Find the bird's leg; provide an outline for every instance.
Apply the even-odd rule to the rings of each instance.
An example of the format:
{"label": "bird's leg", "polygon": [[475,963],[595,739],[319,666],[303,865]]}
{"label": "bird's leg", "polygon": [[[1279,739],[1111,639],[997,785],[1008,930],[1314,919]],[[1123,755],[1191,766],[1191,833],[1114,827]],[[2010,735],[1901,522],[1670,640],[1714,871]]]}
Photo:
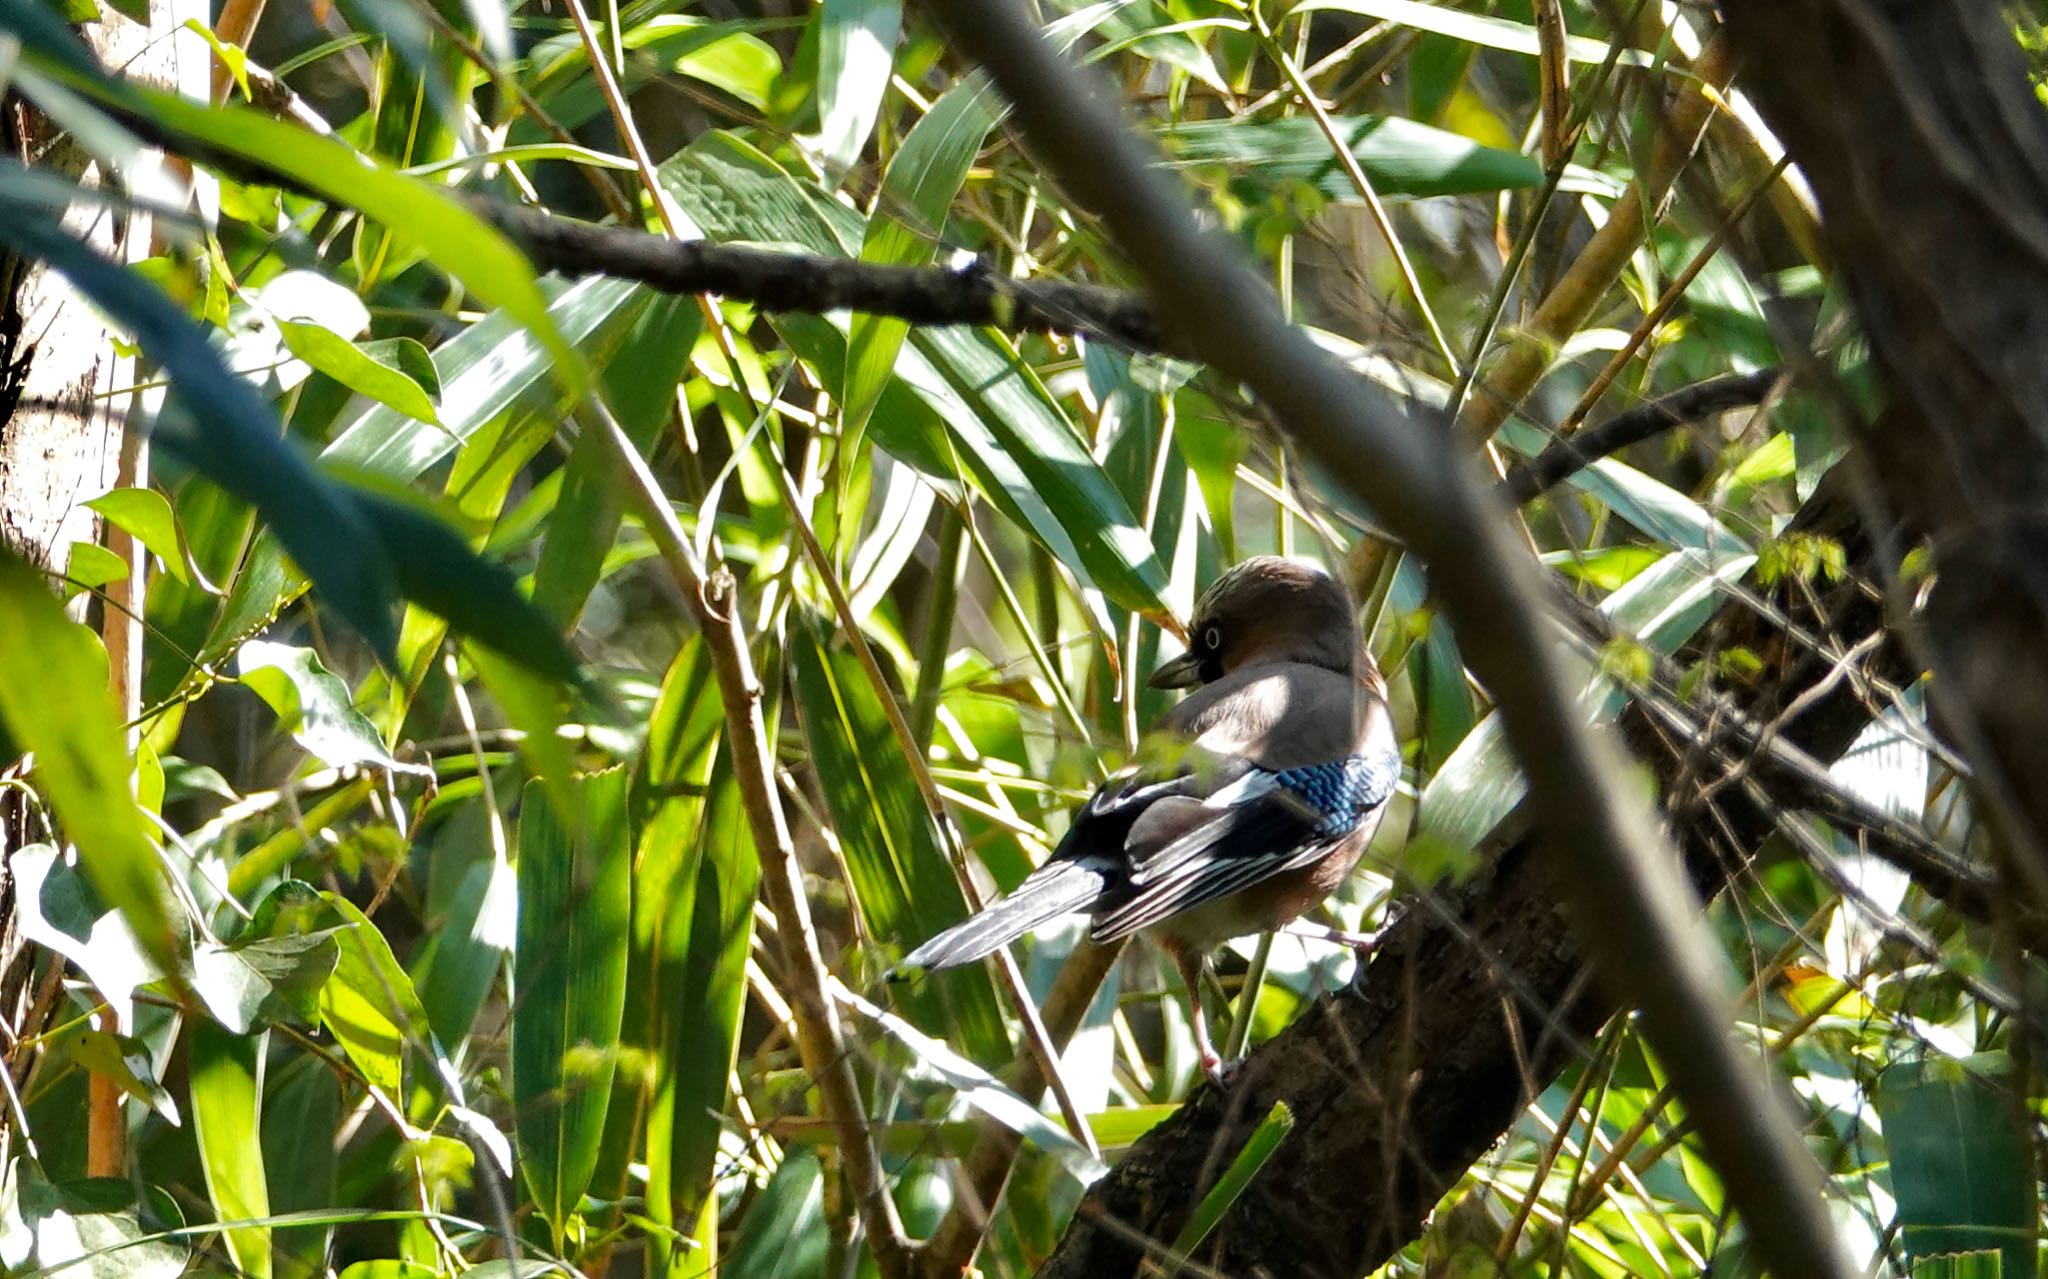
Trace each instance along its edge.
{"label": "bird's leg", "polygon": [[1319,940],[1347,947],[1352,950],[1361,962],[1371,955],[1384,931],[1368,933],[1351,932],[1328,925],[1302,920],[1295,920],[1284,926],[1281,931],[1311,940]]}
{"label": "bird's leg", "polygon": [[1379,941],[1385,934],[1385,929],[1370,933],[1357,933],[1303,920],[1296,920],[1283,927],[1282,931],[1301,937],[1329,942],[1349,948],[1355,957],[1355,966],[1351,981],[1354,986],[1362,985],[1368,962]]}
{"label": "bird's leg", "polygon": [[1187,993],[1192,1030],[1196,1043],[1203,1073],[1214,1083],[1222,1085],[1225,1075],[1224,1062],[1211,1041],[1201,997],[1201,978],[1205,964],[1204,954],[1200,949],[1176,943],[1165,943],[1164,948],[1176,965]]}

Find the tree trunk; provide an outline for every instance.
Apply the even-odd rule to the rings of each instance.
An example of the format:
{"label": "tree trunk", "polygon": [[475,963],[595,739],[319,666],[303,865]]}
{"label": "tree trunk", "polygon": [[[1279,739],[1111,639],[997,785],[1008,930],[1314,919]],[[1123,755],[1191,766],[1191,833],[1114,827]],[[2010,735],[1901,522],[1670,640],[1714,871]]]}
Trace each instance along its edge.
{"label": "tree trunk", "polygon": [[2010,886],[2038,907],[2048,898],[2048,683],[2048,401],[2048,121],[2004,9],[1991,3],[1881,4],[1863,0],[1723,0],[1729,32],[1744,58],[1743,81],[1817,193],[1839,276],[1848,286],[1895,409],[1864,433],[1855,455],[1871,504],[1899,512],[1929,536],[1937,579],[1920,645],[1934,674],[1932,709],[1975,768],[1975,790],[1998,835]]}

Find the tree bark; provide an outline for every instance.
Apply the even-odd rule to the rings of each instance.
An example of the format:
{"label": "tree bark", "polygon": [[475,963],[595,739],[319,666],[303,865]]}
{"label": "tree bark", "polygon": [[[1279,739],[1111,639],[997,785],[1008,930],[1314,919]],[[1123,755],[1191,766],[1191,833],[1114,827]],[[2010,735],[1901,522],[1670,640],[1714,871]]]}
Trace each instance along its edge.
{"label": "tree bark", "polygon": [[1844,0],[1722,0],[1729,33],[1743,57],[1743,81],[1818,195],[1837,272],[1854,300],[1894,409],[1863,432],[1853,459],[1870,481],[1869,497],[1927,532],[1937,578],[1921,643],[1933,671],[1933,711],[1974,766],[1976,791],[1998,835],[2010,886],[2038,908],[2048,900],[2048,738],[2048,465],[2048,171],[2048,124],[2005,10],[1991,3],[1925,4]]}

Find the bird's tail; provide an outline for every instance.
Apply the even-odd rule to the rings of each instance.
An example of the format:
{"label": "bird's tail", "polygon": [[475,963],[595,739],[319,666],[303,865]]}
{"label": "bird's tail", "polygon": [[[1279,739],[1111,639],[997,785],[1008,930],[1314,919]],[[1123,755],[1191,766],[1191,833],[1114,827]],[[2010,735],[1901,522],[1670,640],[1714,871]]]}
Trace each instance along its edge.
{"label": "bird's tail", "polygon": [[1057,861],[1037,869],[1013,891],[987,906],[983,911],[924,942],[888,973],[891,980],[907,980],[930,970],[948,968],[979,959],[1051,918],[1092,905],[1106,888],[1107,876],[1079,861]]}

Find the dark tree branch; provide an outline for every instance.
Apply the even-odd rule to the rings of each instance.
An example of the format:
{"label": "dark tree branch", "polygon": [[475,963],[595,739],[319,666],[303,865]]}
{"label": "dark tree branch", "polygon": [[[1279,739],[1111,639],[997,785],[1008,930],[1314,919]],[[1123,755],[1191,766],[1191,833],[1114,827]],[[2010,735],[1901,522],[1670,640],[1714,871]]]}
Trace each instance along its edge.
{"label": "dark tree branch", "polygon": [[1784,377],[1783,371],[1773,368],[1747,374],[1720,377],[1687,386],[1619,414],[1598,425],[1556,440],[1535,456],[1509,470],[1499,487],[1505,499],[1516,504],[1526,503],[1599,460],[1671,429],[1715,414],[1762,403]]}
{"label": "dark tree branch", "polygon": [[747,300],[768,311],[814,313],[844,309],[891,316],[924,325],[970,324],[996,327],[1012,332],[1083,332],[1136,351],[1168,350],[1144,294],[1131,290],[1056,280],[1011,280],[978,264],[963,270],[879,265],[850,259],[704,241],[676,241],[635,229],[582,223],[489,199],[472,198],[468,206],[512,238],[538,267],[571,276],[598,274],[639,281],[666,292],[717,294]]}

